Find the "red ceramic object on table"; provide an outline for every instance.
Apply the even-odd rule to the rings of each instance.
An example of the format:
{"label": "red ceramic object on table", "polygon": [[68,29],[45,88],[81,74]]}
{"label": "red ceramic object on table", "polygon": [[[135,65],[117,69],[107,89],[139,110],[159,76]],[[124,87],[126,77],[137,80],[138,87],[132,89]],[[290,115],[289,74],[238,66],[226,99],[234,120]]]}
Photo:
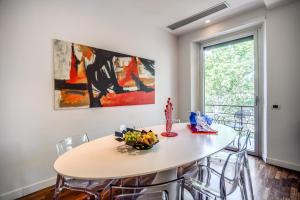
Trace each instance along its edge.
{"label": "red ceramic object on table", "polygon": [[166,124],[166,132],[161,133],[162,136],[167,137],[176,137],[178,134],[174,132],[171,132],[172,128],[172,116],[173,106],[171,102],[171,100],[169,97],[167,103],[165,110]]}

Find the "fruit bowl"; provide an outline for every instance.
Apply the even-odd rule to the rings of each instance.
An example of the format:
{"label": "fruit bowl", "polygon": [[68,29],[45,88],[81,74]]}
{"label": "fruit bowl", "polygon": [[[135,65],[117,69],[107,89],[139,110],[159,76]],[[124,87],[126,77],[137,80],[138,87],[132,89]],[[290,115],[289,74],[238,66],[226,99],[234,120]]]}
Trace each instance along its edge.
{"label": "fruit bowl", "polygon": [[125,140],[126,145],[132,146],[134,148],[138,150],[146,150],[150,149],[156,144],[159,142],[158,138],[159,137],[150,130],[149,132],[142,130],[143,131],[131,130],[129,131],[127,131],[123,136],[124,142]]}

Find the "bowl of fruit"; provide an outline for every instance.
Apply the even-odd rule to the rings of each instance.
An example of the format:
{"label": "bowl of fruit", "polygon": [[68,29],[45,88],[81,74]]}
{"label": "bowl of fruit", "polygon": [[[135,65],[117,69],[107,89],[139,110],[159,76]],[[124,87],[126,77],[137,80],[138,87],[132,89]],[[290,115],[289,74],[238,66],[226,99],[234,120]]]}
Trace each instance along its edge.
{"label": "bowl of fruit", "polygon": [[159,142],[158,137],[158,136],[151,131],[152,130],[148,131],[141,130],[143,131],[132,130],[128,130],[123,136],[123,138],[126,144],[138,150],[145,150],[150,149],[156,144]]}

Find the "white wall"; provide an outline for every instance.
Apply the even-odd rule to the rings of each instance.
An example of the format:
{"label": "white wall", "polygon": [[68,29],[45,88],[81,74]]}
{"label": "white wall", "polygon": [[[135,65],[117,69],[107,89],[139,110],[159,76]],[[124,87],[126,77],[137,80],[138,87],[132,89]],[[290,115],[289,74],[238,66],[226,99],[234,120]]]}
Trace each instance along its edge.
{"label": "white wall", "polygon": [[263,19],[260,17],[265,15],[265,9],[259,9],[254,12],[249,12],[241,16],[231,18],[227,20],[220,23],[214,24],[206,28],[194,31],[179,37],[179,72],[180,76],[179,79],[180,83],[179,88],[179,114],[180,118],[184,119],[188,119],[188,111],[198,109],[200,109],[201,100],[201,96],[200,65],[197,59],[200,59],[199,54],[200,54],[197,48],[200,42],[208,40],[212,38],[227,34],[250,26],[257,23],[257,21],[262,22]]}
{"label": "white wall", "polygon": [[[163,109],[168,97],[173,97],[175,108],[177,107],[177,38],[162,30],[152,27],[141,19],[133,18],[126,14],[126,10],[122,13],[114,13],[113,8],[106,5],[110,1],[78,1],[74,0],[58,1],[35,1],[31,0],[23,1],[8,0],[10,1],[0,1],[0,98],[0,197],[12,198],[32,191],[40,186],[34,184],[42,180],[41,185],[46,185],[54,181],[50,178],[56,175],[53,169],[53,163],[56,158],[55,143],[66,136],[88,132],[92,139],[110,134],[123,123],[140,127],[161,122],[163,115]],[[88,109],[61,110],[57,111],[53,110],[54,102],[52,52],[52,42],[54,38],[75,42],[113,51],[154,59],[156,63],[156,103],[152,105],[130,106]]]}
{"label": "white wall", "polygon": [[[300,92],[300,20],[300,1],[281,8],[277,8],[268,12],[266,25],[267,51],[267,57],[268,91],[268,119],[268,162],[291,168],[300,171]],[[281,104],[281,110],[271,110],[271,104]]]}
{"label": "white wall", "polygon": [[[193,32],[184,35],[179,38],[179,68],[180,80],[191,80],[189,81],[181,81],[179,87],[179,117],[182,119],[187,119],[188,115],[187,111],[200,108],[201,100],[200,73],[197,75],[193,74],[198,66],[195,66],[195,57],[197,58],[195,47],[197,43],[205,40],[249,27],[261,23],[265,32],[264,41],[266,48],[265,69],[261,70],[264,74],[266,83],[265,86],[267,95],[262,99],[262,103],[265,108],[266,116],[261,118],[268,119],[264,123],[266,127],[263,127],[264,135],[261,139],[267,138],[267,141],[261,141],[267,149],[263,149],[268,162],[274,164],[300,171],[300,147],[299,143],[300,139],[300,108],[298,105],[300,97],[300,92],[299,88],[300,82],[300,36],[300,25],[299,21],[300,17],[300,2],[296,2],[273,10],[260,9],[241,15]],[[281,104],[281,110],[272,110],[271,105],[276,103]],[[196,72],[201,71],[197,68]]]}

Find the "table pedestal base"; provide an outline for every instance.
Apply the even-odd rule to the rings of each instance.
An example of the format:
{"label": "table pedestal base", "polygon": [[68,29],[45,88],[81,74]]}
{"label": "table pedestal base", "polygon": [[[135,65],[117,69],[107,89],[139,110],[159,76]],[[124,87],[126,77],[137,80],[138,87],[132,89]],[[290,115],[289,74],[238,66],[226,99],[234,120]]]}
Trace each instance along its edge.
{"label": "table pedestal base", "polygon": [[[176,168],[161,172],[158,172],[152,184],[155,184],[164,182],[172,180],[175,180],[177,177],[177,168]],[[170,183],[170,184],[166,186],[162,186],[161,189],[162,190],[167,190],[169,194],[169,199],[179,199],[179,194],[177,194],[178,188],[176,187],[179,187],[177,183],[176,182],[174,183]]]}
{"label": "table pedestal base", "polygon": [[[178,187],[180,187],[179,183],[173,182],[175,183],[171,183],[165,186],[162,186],[144,189],[143,192],[150,192],[166,190],[168,191],[169,199],[172,200],[180,200],[181,195],[180,191],[181,192]],[[162,172],[158,172],[155,178],[152,183],[152,184],[156,184],[163,183],[168,181],[175,180],[177,177],[177,168],[175,168],[173,169],[167,170]],[[193,199],[192,195],[188,191],[184,189],[184,199],[187,200],[193,200]],[[140,197],[139,200],[141,199],[144,200],[150,198],[148,197],[146,198]]]}
{"label": "table pedestal base", "polygon": [[[146,193],[150,192],[167,190],[169,195],[169,199],[175,200],[179,199],[178,196],[179,196],[177,193],[178,186],[177,186],[176,182],[172,183],[171,183],[165,186],[160,186],[148,188],[141,191]],[[168,181],[173,180],[177,178],[177,169],[175,168],[176,169],[171,169],[166,171],[160,172],[157,173],[155,178],[152,183],[152,184],[156,184],[163,183]],[[146,197],[141,197],[137,199],[141,200],[145,200],[149,198],[149,195],[146,199]]]}

